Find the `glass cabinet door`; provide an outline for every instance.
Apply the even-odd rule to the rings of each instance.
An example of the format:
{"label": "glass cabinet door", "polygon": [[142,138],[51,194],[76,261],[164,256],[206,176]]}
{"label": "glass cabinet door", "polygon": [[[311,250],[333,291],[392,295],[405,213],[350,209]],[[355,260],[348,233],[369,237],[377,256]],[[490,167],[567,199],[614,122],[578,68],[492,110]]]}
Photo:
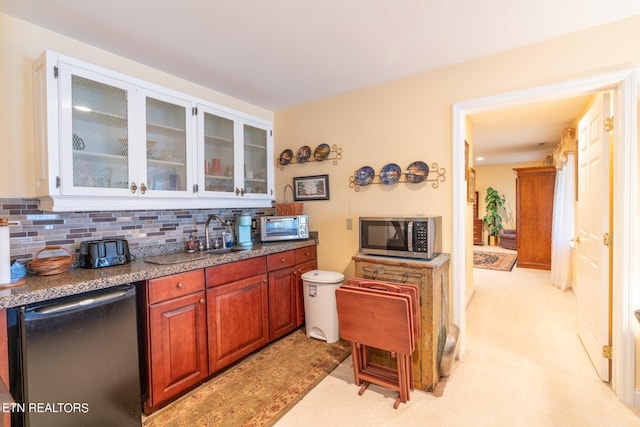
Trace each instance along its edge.
{"label": "glass cabinet door", "polygon": [[268,129],[255,127],[247,124],[243,124],[244,150],[244,183],[243,187],[246,194],[267,194],[268,188],[268,158],[267,154],[268,140]]}
{"label": "glass cabinet door", "polygon": [[68,108],[63,108],[61,114],[70,116],[70,120],[63,120],[61,144],[63,155],[63,187],[70,193],[95,192],[95,189],[118,189],[122,191],[128,188],[130,177],[129,150],[129,90],[126,86],[120,87],[108,82],[103,82],[72,73],[68,73],[66,81],[70,86],[70,103],[63,103]]}
{"label": "glass cabinet door", "polygon": [[226,117],[223,113],[199,107],[204,110],[199,117],[199,129],[203,139],[199,148],[200,152],[198,169],[199,169],[200,182],[204,187],[199,190],[206,192],[219,192],[232,194],[235,190],[234,180],[236,148],[235,131],[235,124],[232,118]]}
{"label": "glass cabinet door", "polygon": [[191,188],[192,179],[188,165],[191,157],[190,130],[190,103],[155,94],[145,96],[145,129],[146,133],[145,150],[146,167],[145,174],[140,176],[141,185],[146,186],[149,191],[159,195],[163,194],[174,197],[180,193],[191,196],[187,191]]}

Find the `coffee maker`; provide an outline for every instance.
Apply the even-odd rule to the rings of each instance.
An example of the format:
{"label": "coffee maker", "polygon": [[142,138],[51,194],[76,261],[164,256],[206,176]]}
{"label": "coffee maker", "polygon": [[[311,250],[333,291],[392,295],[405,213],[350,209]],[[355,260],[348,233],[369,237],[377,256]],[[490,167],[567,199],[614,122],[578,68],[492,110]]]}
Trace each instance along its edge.
{"label": "coffee maker", "polygon": [[242,215],[236,217],[236,233],[237,243],[239,247],[246,249],[252,248],[251,231],[252,217],[249,215]]}

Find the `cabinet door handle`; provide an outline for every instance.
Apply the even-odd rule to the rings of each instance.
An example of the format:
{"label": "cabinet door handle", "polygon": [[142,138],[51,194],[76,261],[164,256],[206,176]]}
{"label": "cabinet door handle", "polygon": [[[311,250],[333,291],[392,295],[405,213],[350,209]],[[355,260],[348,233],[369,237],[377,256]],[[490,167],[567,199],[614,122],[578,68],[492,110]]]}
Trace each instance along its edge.
{"label": "cabinet door handle", "polygon": [[243,187],[242,189],[241,187],[240,192],[241,197],[244,196],[244,195],[246,191]]}
{"label": "cabinet door handle", "polygon": [[141,187],[140,187],[142,195],[143,194],[145,194],[147,189],[146,185],[143,183],[141,183]]}
{"label": "cabinet door handle", "polygon": [[240,192],[240,189],[236,187],[235,192],[236,196],[238,196]]}
{"label": "cabinet door handle", "polygon": [[177,288],[179,289],[182,289],[184,286],[182,282],[180,282],[177,284]]}
{"label": "cabinet door handle", "polygon": [[130,188],[132,193],[135,194],[138,188],[135,182],[132,182]]}

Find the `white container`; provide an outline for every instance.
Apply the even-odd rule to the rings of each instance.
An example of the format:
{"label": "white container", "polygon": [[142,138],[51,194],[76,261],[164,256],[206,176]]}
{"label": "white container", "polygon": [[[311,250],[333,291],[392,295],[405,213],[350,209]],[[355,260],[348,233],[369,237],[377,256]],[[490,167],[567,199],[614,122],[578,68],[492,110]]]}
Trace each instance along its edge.
{"label": "white container", "polygon": [[303,285],[306,333],[307,337],[324,340],[328,343],[333,343],[339,340],[339,328],[335,294],[335,290],[343,284],[344,278],[343,274],[335,272],[319,270],[313,270],[302,274]]}

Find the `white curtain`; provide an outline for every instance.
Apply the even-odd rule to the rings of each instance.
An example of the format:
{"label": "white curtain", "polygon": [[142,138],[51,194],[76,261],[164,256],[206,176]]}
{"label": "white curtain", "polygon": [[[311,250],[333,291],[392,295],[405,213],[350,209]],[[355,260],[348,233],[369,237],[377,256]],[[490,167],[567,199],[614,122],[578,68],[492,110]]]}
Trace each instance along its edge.
{"label": "white curtain", "polygon": [[563,291],[571,287],[571,239],[573,235],[574,221],[575,177],[575,162],[574,153],[568,153],[566,161],[561,169],[557,170],[555,189],[552,236],[551,271],[552,283]]}

